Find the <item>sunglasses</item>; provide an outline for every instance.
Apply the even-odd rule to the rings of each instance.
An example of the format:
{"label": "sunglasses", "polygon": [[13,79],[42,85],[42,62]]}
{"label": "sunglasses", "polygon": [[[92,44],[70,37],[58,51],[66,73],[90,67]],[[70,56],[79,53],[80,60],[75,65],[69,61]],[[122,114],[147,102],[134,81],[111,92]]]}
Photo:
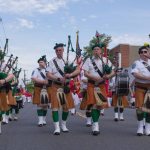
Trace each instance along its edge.
{"label": "sunglasses", "polygon": [[147,51],[141,51],[140,54],[141,54],[145,53],[146,55]]}
{"label": "sunglasses", "polygon": [[54,51],[59,52],[63,50],[61,49],[58,49]]}

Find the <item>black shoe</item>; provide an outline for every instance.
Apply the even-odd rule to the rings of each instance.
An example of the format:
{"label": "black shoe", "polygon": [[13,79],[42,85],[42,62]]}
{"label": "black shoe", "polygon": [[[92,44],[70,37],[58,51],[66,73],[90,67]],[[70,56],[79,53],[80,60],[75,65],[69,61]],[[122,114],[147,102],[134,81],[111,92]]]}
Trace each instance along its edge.
{"label": "black shoe", "polygon": [[120,119],[120,121],[124,121],[124,119]]}
{"label": "black shoe", "polygon": [[86,124],[86,127],[91,127],[93,125],[89,124]]}
{"label": "black shoe", "polygon": [[99,114],[102,116],[104,116],[104,113]]}
{"label": "black shoe", "polygon": [[38,127],[42,127],[44,125],[42,124],[38,124]]}
{"label": "black shoe", "polygon": [[142,136],[144,134],[140,133],[137,133],[137,136]]}
{"label": "black shoe", "polygon": [[60,135],[60,132],[55,132],[54,135]]}
{"label": "black shoe", "polygon": [[150,136],[150,134],[146,135],[149,136]]}
{"label": "black shoe", "polygon": [[2,122],[2,125],[6,125],[7,123],[6,122]]}
{"label": "black shoe", "polygon": [[94,136],[98,136],[96,135],[100,134],[100,131],[92,131],[92,133]]}
{"label": "black shoe", "polygon": [[115,118],[114,121],[117,122],[118,120],[118,118]]}
{"label": "black shoe", "polygon": [[64,131],[64,130],[61,131],[64,133],[68,133],[70,131],[68,130]]}
{"label": "black shoe", "polygon": [[12,121],[11,117],[10,119],[9,117],[9,121]]}

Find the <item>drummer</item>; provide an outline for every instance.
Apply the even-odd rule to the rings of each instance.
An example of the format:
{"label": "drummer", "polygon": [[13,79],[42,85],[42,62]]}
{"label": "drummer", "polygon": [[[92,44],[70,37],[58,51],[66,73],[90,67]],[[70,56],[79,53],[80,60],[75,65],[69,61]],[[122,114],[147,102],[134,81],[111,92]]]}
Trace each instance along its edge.
{"label": "drummer", "polygon": [[124,108],[128,106],[128,104],[129,106],[128,101],[126,96],[118,96],[119,92],[117,95],[116,90],[116,77],[118,75],[121,73],[122,73],[123,68],[119,68],[116,70],[116,74],[117,75],[110,80],[110,87],[112,91],[112,106],[114,106],[114,111],[115,115],[114,120],[115,121],[117,122],[118,120],[123,121],[124,121],[124,115],[123,117]]}

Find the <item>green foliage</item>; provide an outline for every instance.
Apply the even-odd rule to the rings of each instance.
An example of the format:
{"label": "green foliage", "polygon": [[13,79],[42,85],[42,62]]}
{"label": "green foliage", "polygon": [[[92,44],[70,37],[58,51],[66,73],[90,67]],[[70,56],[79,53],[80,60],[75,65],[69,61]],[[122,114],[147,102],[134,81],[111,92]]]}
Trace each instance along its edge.
{"label": "green foliage", "polygon": [[28,92],[33,93],[34,87],[34,85],[32,81],[28,83],[27,82],[26,87],[27,91],[30,91]]}
{"label": "green foliage", "polygon": [[90,41],[88,46],[84,47],[84,51],[83,55],[84,59],[86,56],[91,56],[92,54],[92,48],[94,45],[99,43],[103,48],[102,49],[105,47],[109,46],[108,45],[111,41],[111,36],[109,36],[105,34],[101,34],[97,39],[97,37],[93,37],[91,41]]}

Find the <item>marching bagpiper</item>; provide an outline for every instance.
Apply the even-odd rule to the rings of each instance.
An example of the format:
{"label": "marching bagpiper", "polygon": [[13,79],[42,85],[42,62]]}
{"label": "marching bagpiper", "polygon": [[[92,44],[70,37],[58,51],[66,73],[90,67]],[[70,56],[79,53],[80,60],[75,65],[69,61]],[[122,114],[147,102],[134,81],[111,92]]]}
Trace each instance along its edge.
{"label": "marching bagpiper", "polygon": [[59,116],[58,112],[61,107],[62,109],[62,117],[61,128],[63,132],[67,132],[69,131],[66,125],[67,117],[68,119],[69,109],[70,109],[74,108],[74,104],[70,89],[69,88],[69,80],[73,77],[79,74],[80,70],[78,67],[74,67],[74,64],[69,62],[68,58],[69,48],[69,43],[68,46],[67,61],[63,59],[65,58],[63,57],[64,49],[64,44],[61,43],[57,44],[57,42],[54,48],[56,55],[56,57],[52,59],[49,63],[49,67],[47,69],[48,73],[47,74],[48,78],[53,80],[52,91],[53,91],[51,95],[51,100],[52,116],[55,128],[54,133],[54,135],[59,135],[60,133]]}
{"label": "marching bagpiper", "polygon": [[39,67],[35,69],[32,73],[32,74],[31,78],[34,84],[34,91],[32,103],[37,105],[38,124],[39,127],[43,127],[41,126],[46,125],[46,119],[47,109],[50,102],[51,94],[51,82],[48,82],[46,75],[46,60],[45,56],[42,56],[42,57],[38,59],[38,61]]}
{"label": "marching bagpiper", "polygon": [[[2,119],[2,114],[4,114],[4,113],[9,111],[8,101],[11,95],[11,99],[12,97],[11,92],[9,92],[10,90],[10,85],[9,81],[11,81],[14,77],[14,75],[12,74],[7,74],[4,72],[3,71],[4,63],[2,63],[0,67],[0,134],[1,132],[1,125],[2,121],[3,117]],[[3,61],[2,59],[1,61]]]}
{"label": "marching bagpiper", "polygon": [[93,135],[97,135],[100,133],[99,128],[99,123],[100,109],[106,107],[107,103],[107,98],[105,84],[105,80],[111,78],[114,74],[114,73],[113,69],[110,73],[106,74],[102,74],[104,73],[104,66],[106,63],[108,68],[108,66],[111,67],[112,65],[111,63],[108,59],[108,63],[106,57],[102,57],[102,46],[99,44],[95,44],[92,48],[92,57],[87,59],[84,64],[83,66],[84,74],[88,79],[87,90],[87,103],[88,107],[91,107],[91,113],[93,122],[92,127],[92,133]]}
{"label": "marching bagpiper", "polygon": [[17,85],[15,87],[13,84],[12,94],[15,100],[15,104],[11,104],[9,117],[9,121],[13,121],[11,120],[17,121],[18,120],[19,112],[20,109],[23,108],[23,100],[21,91]]}
{"label": "marching bagpiper", "polygon": [[140,57],[141,58],[133,63],[131,72],[135,78],[135,98],[136,112],[138,123],[138,127],[137,134],[138,136],[142,136],[144,133],[143,124],[144,126],[144,116],[146,121],[145,126],[145,134],[149,136],[150,136],[150,96],[149,92],[150,88],[150,63],[149,54],[147,46],[143,46],[141,47],[140,47],[138,52]]}

